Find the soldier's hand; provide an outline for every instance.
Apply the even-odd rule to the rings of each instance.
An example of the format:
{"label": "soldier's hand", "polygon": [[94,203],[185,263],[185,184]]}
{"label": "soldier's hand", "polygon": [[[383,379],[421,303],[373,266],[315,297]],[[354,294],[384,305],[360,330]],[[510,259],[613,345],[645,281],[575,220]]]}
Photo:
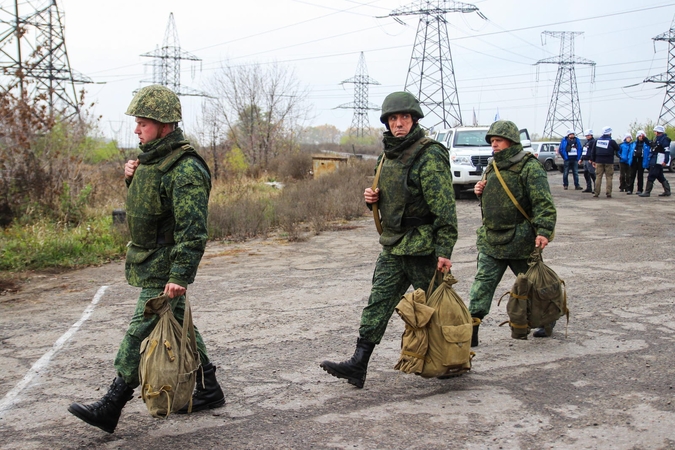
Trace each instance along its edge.
{"label": "soldier's hand", "polygon": [[452,266],[452,264],[450,260],[446,258],[440,257],[438,257],[438,259],[437,270],[442,272],[445,273],[449,272]]}
{"label": "soldier's hand", "polygon": [[364,192],[364,196],[365,202],[369,204],[376,203],[378,202],[379,198],[379,188],[376,188],[373,192],[372,188],[366,188]]}
{"label": "soldier's hand", "polygon": [[139,160],[129,160],[125,163],[124,170],[125,177],[126,179],[130,179],[134,176],[135,171],[139,164]]}
{"label": "soldier's hand", "polygon": [[475,186],[474,187],[474,192],[476,196],[482,195],[482,193],[486,184],[486,180],[482,180],[478,182],[477,182]]}
{"label": "soldier's hand", "polygon": [[536,237],[535,242],[535,246],[542,249],[542,250],[546,247],[549,242],[549,240],[543,236],[540,235]]}
{"label": "soldier's hand", "polygon": [[186,290],[186,288],[174,283],[167,283],[164,290],[164,294],[171,298],[179,297],[185,294]]}

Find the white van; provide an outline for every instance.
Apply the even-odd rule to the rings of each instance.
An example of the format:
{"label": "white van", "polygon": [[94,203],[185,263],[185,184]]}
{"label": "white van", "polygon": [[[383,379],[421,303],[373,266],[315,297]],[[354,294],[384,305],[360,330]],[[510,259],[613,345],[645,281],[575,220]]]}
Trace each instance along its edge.
{"label": "white van", "polygon": [[[491,146],[484,139],[490,127],[455,127],[455,128],[440,130],[432,135],[434,139],[442,143],[448,148],[454,187],[456,197],[459,198],[462,192],[472,192],[475,185],[481,178],[488,161],[492,154]],[[521,143],[526,151],[532,151],[530,137],[527,129],[521,129],[520,134]]]}

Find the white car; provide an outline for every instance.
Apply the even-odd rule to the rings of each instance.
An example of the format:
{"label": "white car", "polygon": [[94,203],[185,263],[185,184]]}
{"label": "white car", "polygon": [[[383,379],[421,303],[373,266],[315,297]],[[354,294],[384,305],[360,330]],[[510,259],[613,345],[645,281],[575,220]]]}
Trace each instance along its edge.
{"label": "white car", "polygon": [[[435,139],[442,143],[448,148],[454,187],[456,197],[459,198],[462,192],[472,192],[475,185],[481,178],[484,170],[488,164],[488,160],[492,155],[492,149],[485,139],[489,127],[456,127],[438,131],[435,135]],[[521,129],[520,134],[521,143],[526,151],[532,152],[531,143],[527,129]]]}

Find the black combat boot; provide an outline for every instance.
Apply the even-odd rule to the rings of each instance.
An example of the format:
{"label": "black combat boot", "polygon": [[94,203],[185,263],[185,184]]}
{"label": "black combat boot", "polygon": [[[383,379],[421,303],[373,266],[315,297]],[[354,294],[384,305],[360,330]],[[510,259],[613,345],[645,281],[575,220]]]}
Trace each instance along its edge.
{"label": "black combat boot", "polygon": [[536,329],[533,334],[533,337],[539,337],[537,338],[545,337],[549,337],[552,335],[553,329],[556,324],[556,321],[553,322],[543,327],[539,328]]}
{"label": "black combat boot", "polygon": [[80,419],[89,424],[97,427],[109,433],[113,433],[118,423],[121,412],[126,403],[133,398],[133,389],[129,387],[121,377],[116,377],[108,391],[101,400],[89,405],[84,405],[80,403],[74,403],[69,406],[68,411]]}
{"label": "black combat boot", "polygon": [[657,196],[661,197],[666,197],[671,195],[671,193],[670,186],[668,181],[664,179],[664,182],[662,183],[664,190],[665,191]]}
{"label": "black combat boot", "polygon": [[349,360],[339,363],[328,361],[323,361],[319,366],[333,376],[347,380],[350,384],[362,389],[366,379],[367,368],[369,360],[376,344],[368,341],[362,338],[358,338],[354,354]]}
{"label": "black combat boot", "polygon": [[479,341],[478,337],[480,322],[481,324],[481,319],[477,317],[472,317],[473,325],[471,341],[471,347],[475,347],[479,345]]}
{"label": "black combat boot", "polygon": [[[197,379],[196,388],[193,394],[192,401],[192,407],[191,412],[195,412],[203,410],[221,407],[225,404],[225,399],[224,394],[215,376],[216,368],[212,363],[207,363],[197,374]],[[180,414],[188,414],[188,404],[176,412]]]}
{"label": "black combat boot", "polygon": [[648,181],[646,185],[645,189],[643,193],[639,194],[639,197],[650,197],[650,193],[653,188],[653,181]]}

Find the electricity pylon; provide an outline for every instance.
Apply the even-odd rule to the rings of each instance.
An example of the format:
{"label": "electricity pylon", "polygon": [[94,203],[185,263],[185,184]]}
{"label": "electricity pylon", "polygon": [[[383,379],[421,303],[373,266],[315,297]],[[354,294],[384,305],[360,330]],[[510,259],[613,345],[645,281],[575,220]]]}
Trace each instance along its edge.
{"label": "electricity pylon", "polygon": [[59,10],[56,0],[23,2],[20,5],[31,8],[27,12],[19,13],[19,0],[14,0],[11,6],[0,6],[0,77],[4,80],[0,84],[0,90],[6,94],[17,88],[21,97],[26,96],[32,99],[42,98],[47,106],[49,120],[57,118],[66,119],[80,114],[81,94],[77,92],[75,84],[93,82],[90,78],[78,73],[71,68],[66,48],[63,22],[64,14]]}
{"label": "electricity pylon", "polygon": [[[550,36],[560,38],[561,42],[559,56],[540,60],[534,65],[545,64],[558,64],[557,74],[544,128],[543,137],[564,136],[569,128],[577,133],[583,132],[583,125],[575,72],[575,64],[592,66],[591,84],[594,82],[596,62],[574,55],[574,37],[584,32],[562,32],[544,31],[541,36]],[[565,130],[561,133],[555,134],[558,129]]]}
{"label": "electricity pylon", "polygon": [[369,110],[380,110],[378,106],[373,104],[368,101],[369,85],[379,85],[380,83],[368,76],[364,53],[361,52],[355,76],[340,83],[342,85],[349,83],[354,83],[354,101],[351,103],[345,103],[335,108],[338,109],[353,109],[354,113],[349,132],[350,136],[363,137],[370,132],[370,128],[368,113]]}
{"label": "electricity pylon", "polygon": [[404,89],[416,96],[422,105],[425,113],[425,125],[433,127],[449,128],[463,123],[447,28],[446,12],[470,13],[475,12],[482,18],[487,19],[475,5],[445,0],[419,0],[413,4],[393,10],[387,17],[392,17],[400,23],[404,23],[397,17],[409,15],[419,15],[420,17]]}
{"label": "electricity pylon", "polygon": [[[152,52],[145,53],[140,55],[142,57],[148,57],[154,60],[147,65],[152,66],[152,84],[159,84],[167,87],[174,91],[178,96],[206,96],[206,94],[181,85],[180,77],[181,73],[181,60],[187,60],[201,63],[201,59],[181,49],[173,14],[174,13],[170,13],[168,24],[166,29],[162,46],[157,48]],[[141,82],[149,82],[145,80]]]}
{"label": "electricity pylon", "polygon": [[668,55],[667,72],[646,78],[644,82],[662,83],[665,87],[666,92],[659,116],[658,124],[665,125],[675,126],[675,34],[675,16],[669,30],[653,38],[654,42],[659,41],[663,41],[668,42]]}

